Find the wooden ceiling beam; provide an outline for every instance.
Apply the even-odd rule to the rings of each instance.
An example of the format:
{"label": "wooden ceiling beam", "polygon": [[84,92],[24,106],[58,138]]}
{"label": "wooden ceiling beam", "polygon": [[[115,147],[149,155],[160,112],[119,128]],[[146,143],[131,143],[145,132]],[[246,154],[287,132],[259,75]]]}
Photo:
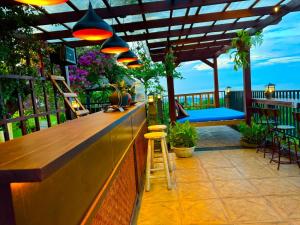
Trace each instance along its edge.
{"label": "wooden ceiling beam", "polygon": [[[212,49],[196,50],[184,51],[179,52],[175,52],[174,54],[178,63],[186,61],[198,60],[202,59],[206,59],[211,58],[214,56],[215,52],[219,50],[220,48],[221,47],[217,47]],[[151,57],[154,62],[163,61],[165,57],[165,54],[160,54],[158,55],[151,55]]]}
{"label": "wooden ceiling beam", "polygon": [[[128,42],[146,40],[162,38],[181,36],[189,35],[206,33],[213,32],[227,31],[229,30],[244,29],[255,26],[257,23],[257,21],[247,21],[245,22],[240,22],[233,24],[223,24],[212,26],[197,27],[189,29],[189,28],[181,30],[182,29],[168,31],[158,32],[147,33],[135,35],[129,35],[125,37],[121,37]],[[36,34],[36,38],[44,40],[49,40],[61,38],[67,38],[72,37],[72,32],[68,30],[63,30],[65,31],[57,31],[44,34],[45,33]]]}
{"label": "wooden ceiling beam", "polygon": [[[280,7],[280,8],[279,12],[275,13],[273,10],[273,13],[269,16],[263,20],[259,21],[256,26],[255,26],[251,29],[248,31],[250,35],[254,35],[257,32],[262,30],[266,27],[270,25],[275,25],[279,23],[285,15],[286,15],[291,12],[299,11],[300,9],[300,1],[298,0],[291,0],[291,1],[284,5]],[[215,54],[218,56],[226,52],[229,48],[228,46],[225,46]]]}
{"label": "wooden ceiling beam", "polygon": [[[211,5],[227,3],[228,2],[241,2],[246,0],[217,0],[201,1],[179,0],[175,0],[174,4],[170,1],[158,1],[140,4],[134,4],[112,7],[108,11],[107,8],[99,8],[95,9],[96,13],[103,18],[106,19],[117,17],[125,17],[129,15],[135,15],[156,12],[171,10],[181,9],[191,7],[195,7]],[[77,12],[64,12],[51,14],[58,19],[60,24],[61,23],[76,22],[85,14],[87,10],[80,10]],[[43,25],[52,24],[52,21],[48,18],[42,16],[39,21],[37,25]],[[12,5],[13,0],[1,0],[0,6]]]}
{"label": "wooden ceiling beam", "polygon": [[267,15],[273,13],[273,7],[261,7],[259,8],[248,9],[238,10],[234,10],[230,11],[202,14],[185,17],[185,16],[181,17],[177,17],[170,19],[169,18],[165,19],[150,20],[145,22],[137,22],[127,23],[115,26],[115,30],[118,32],[121,32],[133,30],[140,30],[148,28],[148,29],[153,28],[164,27],[176,25],[180,25],[194,23],[205,22],[230,19],[241,18],[247,17]]}
{"label": "wooden ceiling beam", "polygon": [[[211,47],[215,47],[220,46],[229,45],[231,44],[231,40],[226,40],[228,41],[221,41],[206,43],[198,44],[188,45],[173,47],[173,51],[180,51],[198,49]],[[162,48],[160,49],[156,49],[150,50],[150,54],[162,54],[167,52],[167,48]]]}
{"label": "wooden ceiling beam", "polygon": [[189,38],[175,41],[167,42],[161,42],[149,43],[149,47],[151,51],[152,48],[155,48],[166,47],[168,44],[172,46],[175,45],[186,44],[200,42],[213,41],[229,39],[236,37],[236,33],[229,33],[229,34],[211,35],[204,37]]}

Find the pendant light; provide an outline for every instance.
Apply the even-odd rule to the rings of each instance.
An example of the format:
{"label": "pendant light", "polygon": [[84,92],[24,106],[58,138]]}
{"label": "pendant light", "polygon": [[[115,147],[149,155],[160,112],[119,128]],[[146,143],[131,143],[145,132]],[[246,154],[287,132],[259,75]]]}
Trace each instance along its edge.
{"label": "pendant light", "polygon": [[21,3],[25,3],[27,4],[40,6],[55,5],[64,3],[68,1],[69,0],[14,0]]}
{"label": "pendant light", "polygon": [[117,54],[130,51],[129,50],[129,45],[121,38],[115,33],[114,33],[112,37],[108,39],[102,44],[100,52],[101,51],[102,53],[111,54]]}
{"label": "pendant light", "polygon": [[142,67],[143,65],[140,60],[136,60],[136,61],[128,63],[127,66],[127,67],[131,69],[138,68]]}
{"label": "pendant light", "polygon": [[129,51],[122,53],[117,57],[117,61],[121,63],[127,63],[132,62],[138,60],[138,58],[132,51]]}
{"label": "pendant light", "polygon": [[73,36],[80,39],[91,41],[95,41],[107,39],[111,37],[112,37],[113,33],[112,27],[99,17],[94,10],[91,3],[90,1],[88,10],[84,16],[74,25],[73,30]]}

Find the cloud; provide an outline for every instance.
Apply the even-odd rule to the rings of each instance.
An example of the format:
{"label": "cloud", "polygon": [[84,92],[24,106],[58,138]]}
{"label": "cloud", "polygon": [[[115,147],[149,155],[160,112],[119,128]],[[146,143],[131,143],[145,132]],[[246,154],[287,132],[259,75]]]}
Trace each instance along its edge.
{"label": "cloud", "polygon": [[287,57],[283,57],[271,58],[262,62],[257,63],[256,66],[268,66],[276,64],[286,64],[291,63],[300,62],[300,56],[285,56]]}
{"label": "cloud", "polygon": [[[230,59],[229,57],[230,56],[226,54],[221,56],[218,59],[218,69],[222,69],[233,68],[233,64]],[[204,63],[200,63],[200,64],[194,66],[193,69],[201,71],[212,70],[212,68],[208,66],[208,65]]]}

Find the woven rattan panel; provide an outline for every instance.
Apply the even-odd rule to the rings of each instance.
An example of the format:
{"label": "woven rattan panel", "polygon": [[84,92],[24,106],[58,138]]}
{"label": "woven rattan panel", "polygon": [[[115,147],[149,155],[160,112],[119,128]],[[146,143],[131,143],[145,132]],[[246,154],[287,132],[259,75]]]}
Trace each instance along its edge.
{"label": "woven rattan panel", "polygon": [[144,134],[147,133],[147,123],[145,123],[144,126],[135,141],[136,155],[137,166],[137,170],[139,186],[141,187],[143,182],[143,177],[145,170],[146,164],[147,146],[147,142],[145,138],[144,139]]}
{"label": "woven rattan panel", "polygon": [[131,220],[131,216],[135,205],[136,193],[137,195],[136,184],[135,172],[134,163],[134,153],[133,148],[131,148],[122,164],[120,169],[107,193],[100,207],[92,220],[91,224],[96,225],[129,225]]}

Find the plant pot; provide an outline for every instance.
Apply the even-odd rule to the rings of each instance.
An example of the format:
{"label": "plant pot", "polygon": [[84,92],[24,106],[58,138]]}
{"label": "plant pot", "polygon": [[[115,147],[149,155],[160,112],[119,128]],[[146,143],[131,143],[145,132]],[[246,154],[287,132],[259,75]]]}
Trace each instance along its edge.
{"label": "plant pot", "polygon": [[195,149],[195,147],[186,148],[180,147],[172,147],[172,148],[175,153],[177,157],[181,158],[185,158],[192,157],[193,153]]}
{"label": "plant pot", "polygon": [[257,148],[257,144],[254,144],[248,143],[242,140],[240,140],[240,145],[244,147],[251,148]]}

